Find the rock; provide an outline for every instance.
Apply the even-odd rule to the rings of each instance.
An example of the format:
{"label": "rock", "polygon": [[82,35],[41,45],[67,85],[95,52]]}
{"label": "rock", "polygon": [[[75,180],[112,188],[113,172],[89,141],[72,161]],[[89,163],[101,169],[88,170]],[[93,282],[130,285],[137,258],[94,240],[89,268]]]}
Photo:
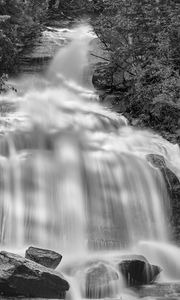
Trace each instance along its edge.
{"label": "rock", "polygon": [[60,254],[54,251],[45,249],[42,249],[34,247],[29,247],[26,251],[25,256],[26,258],[31,260],[46,267],[54,269],[58,266],[61,261],[62,257]]}
{"label": "rock", "polygon": [[156,299],[160,300],[161,299],[167,300],[172,299],[170,300],[180,299],[180,283],[178,282],[169,282],[165,283],[158,283],[151,285],[147,285],[139,288],[133,288],[133,291],[137,293],[137,297],[139,298],[149,297],[144,299],[153,299],[154,297],[158,297],[154,299]]}
{"label": "rock", "polygon": [[94,65],[95,69],[100,63],[104,64],[108,64],[110,60],[110,55],[108,51],[106,49],[105,45],[101,42],[99,38],[96,37],[92,39],[89,44],[89,51],[88,60],[90,64],[90,65]]}
{"label": "rock", "polygon": [[128,286],[136,286],[153,283],[157,277],[157,275],[161,272],[161,268],[155,265],[152,265],[145,261],[137,259],[132,259],[134,260],[124,260],[119,263],[119,270],[123,276]]}
{"label": "rock", "polygon": [[126,112],[127,104],[126,98],[125,98],[123,93],[119,92],[117,93],[112,94],[108,95],[108,94],[103,95],[102,100],[102,105],[111,109],[113,109],[113,111],[115,111],[119,113],[124,113]]}
{"label": "rock", "polygon": [[64,299],[66,292],[69,288],[69,284],[60,273],[56,272],[29,260],[18,255],[13,254],[8,252],[2,251],[0,254],[0,294],[4,296],[10,296],[15,297],[20,296],[36,298],[40,297],[45,298],[49,298]]}
{"label": "rock", "polygon": [[116,259],[114,260],[117,264],[118,261],[118,264],[121,260],[121,262],[126,260],[127,262],[127,260],[130,261],[137,260],[142,261],[146,263],[148,263],[148,261],[145,256],[137,254],[123,254],[114,258]]}
{"label": "rock", "polygon": [[93,74],[92,80],[93,86],[94,84],[95,89],[100,90],[111,90],[113,86],[113,72],[111,67],[107,64],[104,64],[102,63],[98,65],[97,66]]}
{"label": "rock", "polygon": [[77,261],[69,265],[66,269],[66,274],[76,279],[79,285],[81,292],[82,298],[88,298],[93,299],[111,297],[115,297],[117,296],[121,286],[121,276],[119,276],[119,270],[114,267],[114,263],[111,265],[108,261],[101,259],[97,258],[91,260],[79,262]]}
{"label": "rock", "polygon": [[93,264],[87,269],[86,270],[86,277],[85,282],[86,288],[84,297],[88,298],[95,299],[99,298],[114,297],[115,297],[117,292],[119,288],[119,276],[118,271],[113,268],[112,266],[107,263],[102,262],[98,262]]}
{"label": "rock", "polygon": [[173,236],[174,240],[180,242],[180,217],[179,219],[180,213],[180,201],[179,203],[180,195],[180,182],[177,176],[167,167],[166,162],[163,156],[155,154],[149,154],[148,156],[147,154],[147,159],[154,167],[159,168],[164,178],[169,196],[170,199],[171,209],[172,212],[170,217],[171,217],[170,221],[173,229]]}

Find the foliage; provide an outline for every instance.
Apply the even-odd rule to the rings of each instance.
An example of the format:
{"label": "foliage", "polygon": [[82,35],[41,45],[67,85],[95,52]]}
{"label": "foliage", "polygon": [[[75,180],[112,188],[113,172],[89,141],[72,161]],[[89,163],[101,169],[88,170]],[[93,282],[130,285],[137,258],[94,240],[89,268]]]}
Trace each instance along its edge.
{"label": "foliage", "polygon": [[2,93],[8,91],[8,87],[6,83],[7,79],[8,81],[8,76],[5,74],[3,74],[0,78],[0,93]]}
{"label": "foliage", "polygon": [[17,59],[19,53],[28,40],[32,45],[33,39],[36,35],[40,33],[42,20],[44,19],[47,7],[47,0],[25,0],[27,1],[19,0],[0,0],[0,13],[1,11],[0,20],[0,75],[4,73],[12,71]]}
{"label": "foliage", "polygon": [[59,2],[58,9],[64,12],[68,15],[75,13],[76,16],[76,12],[77,13],[81,15],[88,12],[91,7],[91,0],[68,0],[70,1],[64,0],[60,0]]}
{"label": "foliage", "polygon": [[0,94],[3,93],[5,93],[11,90],[12,91],[16,92],[16,89],[13,87],[9,85],[8,85],[7,81],[8,83],[8,75],[6,74],[2,74],[2,76],[0,78]]}
{"label": "foliage", "polygon": [[[158,130],[162,129],[171,132],[179,129],[180,101],[180,5],[179,1],[165,0],[117,0],[113,1],[107,0],[93,0],[94,7],[99,7],[99,14],[93,23],[96,33],[110,54],[110,67],[114,67],[114,72],[121,72],[123,80],[119,86],[116,86],[116,93],[122,84],[131,88],[124,89],[123,99],[126,99],[126,112],[133,118],[139,118],[141,124]],[[119,101],[123,100],[121,95]]]}

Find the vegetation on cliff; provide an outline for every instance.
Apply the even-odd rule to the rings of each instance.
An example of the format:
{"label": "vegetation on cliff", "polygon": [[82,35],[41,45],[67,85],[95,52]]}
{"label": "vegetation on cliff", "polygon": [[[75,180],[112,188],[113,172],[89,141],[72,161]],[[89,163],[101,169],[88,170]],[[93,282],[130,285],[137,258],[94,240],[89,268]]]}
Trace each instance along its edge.
{"label": "vegetation on cliff", "polygon": [[[164,136],[174,142],[180,142],[180,13],[180,5],[179,1],[171,0],[166,1],[162,0],[120,0],[111,1],[109,0],[92,0],[92,8],[97,16],[92,23],[97,34],[106,49],[109,53],[109,64],[104,67],[103,64],[97,72],[94,82],[97,88],[102,89],[107,88],[102,98],[103,101],[107,95],[114,95],[114,97],[109,98],[117,111],[122,112],[139,127],[149,127],[159,132]],[[95,79],[102,74],[103,83],[101,88],[101,78]]]}
{"label": "vegetation on cliff", "polygon": [[33,40],[41,31],[41,24],[45,17],[46,12],[47,8],[47,0],[29,0],[25,1],[21,0],[0,0],[0,77],[0,90],[4,92],[7,88],[6,83],[6,74],[10,72],[14,71],[16,63],[17,63],[19,54],[25,46],[33,44]]}

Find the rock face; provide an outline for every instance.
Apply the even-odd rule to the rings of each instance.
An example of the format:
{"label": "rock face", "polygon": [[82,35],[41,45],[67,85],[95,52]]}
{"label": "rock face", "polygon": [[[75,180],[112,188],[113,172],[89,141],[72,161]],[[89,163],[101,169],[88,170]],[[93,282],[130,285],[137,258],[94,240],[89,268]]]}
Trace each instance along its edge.
{"label": "rock face", "polygon": [[141,298],[148,300],[148,299],[167,300],[179,300],[180,298],[180,283],[178,282],[169,282],[165,283],[157,283],[153,285],[147,285],[140,288],[134,288],[133,291],[137,293],[137,297],[138,299]]}
{"label": "rock face", "polygon": [[40,297],[45,298],[57,299],[61,299],[65,298],[65,294],[69,287],[68,283],[60,273],[51,270],[47,268],[29,260],[18,255],[3,251],[4,252],[0,252],[0,294],[4,296],[10,296],[15,297],[20,296],[36,298]]}
{"label": "rock face", "polygon": [[33,247],[29,247],[26,251],[25,256],[26,258],[31,260],[46,267],[54,269],[58,266],[61,261],[62,257],[60,254],[54,251],[50,250]]}
{"label": "rock face", "polygon": [[166,166],[166,162],[163,156],[155,154],[151,154],[147,155],[147,160],[151,162],[152,165],[160,169],[161,172],[164,178],[169,196],[172,210],[170,221],[173,229],[173,236],[174,240],[180,242],[180,201],[179,203],[180,195],[180,182],[176,175]]}
{"label": "rock face", "polygon": [[157,275],[161,272],[161,268],[155,265],[152,265],[145,261],[141,260],[134,259],[132,260],[124,260],[119,263],[119,270],[123,276],[128,286],[136,286],[153,283],[157,277]]}

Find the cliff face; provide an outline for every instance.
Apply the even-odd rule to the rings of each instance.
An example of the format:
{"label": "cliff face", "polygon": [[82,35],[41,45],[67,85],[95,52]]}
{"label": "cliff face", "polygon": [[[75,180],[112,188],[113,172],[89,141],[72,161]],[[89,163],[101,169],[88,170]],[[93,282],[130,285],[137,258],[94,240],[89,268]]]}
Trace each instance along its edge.
{"label": "cliff face", "polygon": [[178,177],[167,167],[165,159],[160,155],[150,154],[147,156],[147,160],[152,163],[153,166],[160,169],[165,181],[168,193],[171,205],[171,212],[169,218],[170,216],[169,222],[170,220],[170,226],[172,229],[171,234],[171,239],[179,244],[180,242],[180,217],[179,219],[180,213],[180,201],[179,203],[180,195],[180,182]]}

